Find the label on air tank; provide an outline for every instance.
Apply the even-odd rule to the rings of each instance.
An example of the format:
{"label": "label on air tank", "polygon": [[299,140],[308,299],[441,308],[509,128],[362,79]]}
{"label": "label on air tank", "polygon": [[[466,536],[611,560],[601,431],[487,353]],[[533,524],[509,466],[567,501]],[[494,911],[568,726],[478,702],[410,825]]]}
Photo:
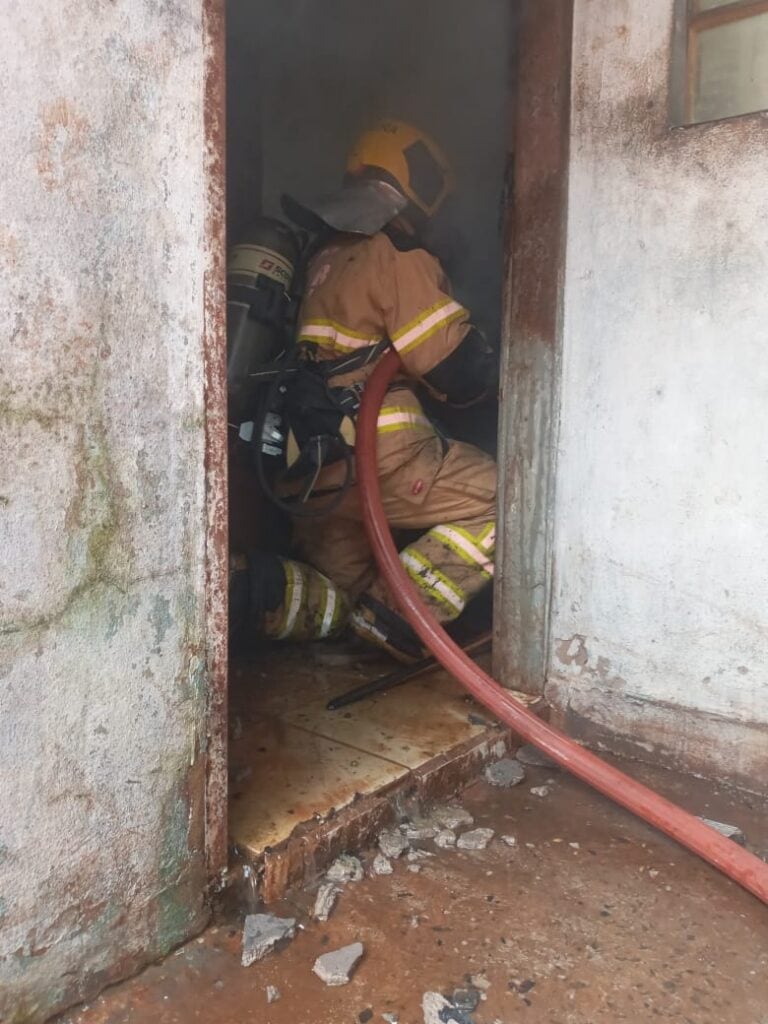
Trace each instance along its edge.
{"label": "label on air tank", "polygon": [[277,282],[285,287],[289,287],[293,273],[293,267],[287,260],[278,253],[263,246],[240,244],[232,249],[228,263],[228,273],[255,276],[263,275]]}

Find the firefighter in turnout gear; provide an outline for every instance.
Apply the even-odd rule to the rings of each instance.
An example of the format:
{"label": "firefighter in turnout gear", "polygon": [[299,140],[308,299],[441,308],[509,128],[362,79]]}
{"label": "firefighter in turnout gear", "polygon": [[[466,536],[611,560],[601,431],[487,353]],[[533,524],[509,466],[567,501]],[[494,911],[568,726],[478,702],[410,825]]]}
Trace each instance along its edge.
{"label": "firefighter in turnout gear", "polygon": [[[490,456],[470,445],[441,437],[425,412],[415,390],[420,384],[438,399],[459,406],[471,406],[495,388],[496,364],[494,353],[471,323],[469,312],[454,298],[440,262],[421,243],[423,232],[453,189],[452,174],[443,153],[427,135],[402,122],[388,121],[363,134],[350,155],[343,188],[334,195],[304,205],[285,197],[284,208],[294,221],[317,234],[321,242],[306,271],[306,286],[299,319],[299,341],[308,360],[328,364],[328,385],[338,394],[359,396],[379,357],[392,345],[401,357],[402,373],[388,392],[378,420],[379,479],[387,518],[394,531],[424,531],[401,550],[401,560],[435,617],[444,624],[456,618],[494,575],[496,464]],[[378,576],[363,526],[357,484],[353,484],[328,516],[294,520],[299,557],[311,565],[334,591],[331,612],[327,598],[314,619],[320,626],[341,623],[349,600],[349,621],[355,633],[407,662],[422,655],[421,645]],[[320,469],[309,504],[320,503],[342,486],[346,465],[337,461]],[[285,635],[290,606],[287,593],[272,613]]]}

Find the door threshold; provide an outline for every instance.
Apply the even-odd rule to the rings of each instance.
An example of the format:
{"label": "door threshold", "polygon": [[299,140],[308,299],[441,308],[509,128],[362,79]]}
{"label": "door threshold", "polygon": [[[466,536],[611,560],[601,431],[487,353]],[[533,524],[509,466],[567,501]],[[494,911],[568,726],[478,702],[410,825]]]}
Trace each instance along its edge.
{"label": "door threshold", "polygon": [[[267,903],[282,898],[290,889],[311,884],[339,854],[373,845],[379,832],[422,805],[451,796],[473,779],[486,763],[499,759],[517,744],[516,739],[442,669],[339,711],[328,712],[326,701],[392,666],[387,660],[360,662],[342,654],[298,648],[277,650],[233,669],[233,737],[231,743],[231,780],[230,833],[234,856],[229,881],[247,885],[249,901],[256,894]],[[544,715],[547,706],[541,697],[510,691],[537,714]]]}

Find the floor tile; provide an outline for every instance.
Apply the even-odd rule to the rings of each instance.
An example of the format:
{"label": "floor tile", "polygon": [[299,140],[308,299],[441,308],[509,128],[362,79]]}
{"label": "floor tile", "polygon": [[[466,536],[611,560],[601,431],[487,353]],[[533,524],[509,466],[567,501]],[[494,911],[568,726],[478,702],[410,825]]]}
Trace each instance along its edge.
{"label": "floor tile", "polygon": [[231,767],[230,834],[233,842],[255,855],[286,838],[297,824],[351,803],[357,793],[372,793],[401,777],[407,770],[402,766],[311,733],[266,715],[263,719],[245,722],[240,736],[231,742]]}
{"label": "floor tile", "polygon": [[428,685],[414,681],[338,711],[327,711],[325,698],[307,701],[303,707],[286,712],[281,716],[284,721],[330,739],[348,744],[374,755],[388,758],[412,768],[483,731],[484,725],[469,717],[477,710],[476,705],[447,683]]}

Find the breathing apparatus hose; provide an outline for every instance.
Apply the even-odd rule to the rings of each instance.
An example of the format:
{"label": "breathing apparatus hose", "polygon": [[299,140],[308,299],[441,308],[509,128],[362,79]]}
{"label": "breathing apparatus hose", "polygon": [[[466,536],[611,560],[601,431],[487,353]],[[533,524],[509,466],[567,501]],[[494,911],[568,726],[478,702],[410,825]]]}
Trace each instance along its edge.
{"label": "breathing apparatus hose", "polygon": [[377,455],[377,417],[388,386],[401,365],[397,353],[391,349],[382,358],[367,383],[358,417],[356,443],[356,460],[365,528],[379,568],[403,615],[435,658],[480,702],[525,740],[532,743],[558,764],[595,789],[686,847],[768,904],[768,865],[694,816],[583,748],[557,729],[540,719],[481,669],[457,646],[429,612],[401,563],[384,513],[378,480]]}
{"label": "breathing apparatus hose", "polygon": [[[263,388],[259,401],[254,423],[254,434],[257,439],[255,458],[256,475],[263,492],[270,502],[283,512],[295,518],[317,518],[328,515],[340,505],[352,485],[354,477],[354,462],[351,450],[346,444],[340,434],[336,435],[345,468],[345,475],[340,485],[326,501],[308,508],[303,506],[302,500],[287,500],[280,497],[268,477],[265,466],[265,459],[261,444],[269,413],[274,406],[280,386],[290,377],[289,371],[284,374],[277,374],[269,385]],[[311,479],[308,488],[307,498],[314,483]]]}

